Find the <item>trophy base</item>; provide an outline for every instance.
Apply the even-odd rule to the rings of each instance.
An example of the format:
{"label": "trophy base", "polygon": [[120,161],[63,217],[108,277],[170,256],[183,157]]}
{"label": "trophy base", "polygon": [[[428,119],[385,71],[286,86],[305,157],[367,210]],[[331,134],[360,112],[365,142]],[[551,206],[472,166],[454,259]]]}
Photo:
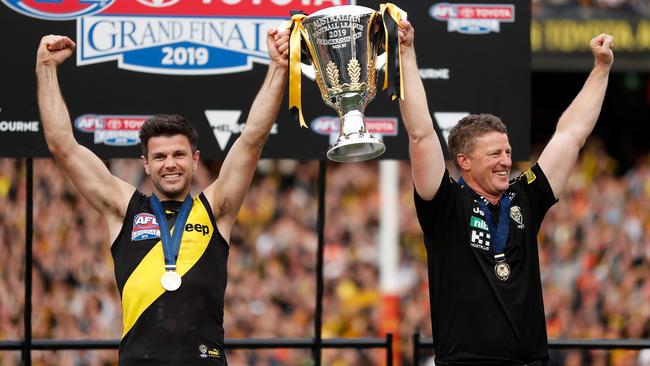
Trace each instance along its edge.
{"label": "trophy base", "polygon": [[337,162],[361,162],[375,158],[383,154],[386,149],[383,142],[374,137],[369,133],[365,133],[361,134],[354,134],[357,136],[340,137],[334,145],[328,150],[327,155],[328,159]]}

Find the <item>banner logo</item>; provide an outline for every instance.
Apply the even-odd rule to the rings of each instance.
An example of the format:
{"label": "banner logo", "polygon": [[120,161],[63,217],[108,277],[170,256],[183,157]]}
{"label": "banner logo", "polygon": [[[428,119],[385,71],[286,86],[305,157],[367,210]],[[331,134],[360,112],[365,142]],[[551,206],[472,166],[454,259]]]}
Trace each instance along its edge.
{"label": "banner logo", "polygon": [[448,139],[451,129],[463,118],[470,114],[467,112],[433,112],[434,118],[442,134],[444,140],[448,147]]}
{"label": "banner logo", "polygon": [[299,8],[309,13],[331,6],[349,4],[347,0],[214,0],[192,1],[166,0],[121,0],[100,13],[77,18],[77,65],[87,65],[117,60],[118,68],[147,73],[177,75],[200,75],[234,73],[252,70],[254,63],[269,64],[266,42],[267,30],[279,27],[290,18],[290,10]]}
{"label": "banner logo", "polygon": [[205,115],[209,123],[213,130],[214,135],[221,150],[224,151],[233,133],[239,133],[243,130],[244,124],[239,125],[237,122],[242,113],[240,110],[206,110]]}
{"label": "banner logo", "polygon": [[0,132],[39,132],[40,128],[40,121],[14,121],[0,120]]}
{"label": "banner logo", "polygon": [[77,20],[77,65],[81,66],[113,61],[117,62],[117,68],[146,73],[177,75],[202,75],[235,73],[251,70],[255,63],[269,64],[266,42],[267,31],[280,26],[289,19],[291,10],[300,9],[309,14],[331,6],[349,5],[351,0],[201,0],[191,1],[169,0],[64,0],[0,0],[14,11],[31,17],[48,20]]}
{"label": "banner logo", "polygon": [[[245,123],[238,123],[240,117],[243,112],[239,110],[206,110],[204,113],[213,131],[214,135],[221,150],[226,151],[232,135],[235,134],[241,134],[245,127]],[[274,123],[269,134],[277,134],[277,125],[278,124]]]}
{"label": "banner logo", "polygon": [[433,5],[428,12],[433,19],[440,21],[447,22],[448,26],[448,32],[458,32],[464,34],[487,34],[493,32],[497,33],[500,32],[500,24],[503,22],[513,23],[515,20],[515,6],[506,4],[463,4],[439,3]]}
{"label": "banner logo", "polygon": [[64,0],[0,0],[6,5],[15,11],[30,17],[48,20],[62,21],[75,19],[79,17],[96,13],[110,6],[116,0],[80,0],[76,1]]}
{"label": "banner logo", "polygon": [[136,145],[140,142],[139,133],[141,127],[149,116],[139,116],[101,115],[88,114],[80,116],[76,119],[74,125],[80,131],[94,134],[94,144],[104,144],[112,146],[132,146]]}
{"label": "banner logo", "polygon": [[[391,136],[398,136],[398,119],[394,117],[365,117],[364,119],[366,128],[370,134],[379,139],[384,135]],[[338,138],[340,131],[340,120],[338,117],[330,116],[322,116],[313,120],[310,125],[311,130],[322,135],[330,135],[330,143],[333,144]]]}
{"label": "banner logo", "polygon": [[173,5],[179,2],[181,0],[152,0],[154,1],[148,0],[136,0],[140,3],[147,6],[154,7],[165,7]]}

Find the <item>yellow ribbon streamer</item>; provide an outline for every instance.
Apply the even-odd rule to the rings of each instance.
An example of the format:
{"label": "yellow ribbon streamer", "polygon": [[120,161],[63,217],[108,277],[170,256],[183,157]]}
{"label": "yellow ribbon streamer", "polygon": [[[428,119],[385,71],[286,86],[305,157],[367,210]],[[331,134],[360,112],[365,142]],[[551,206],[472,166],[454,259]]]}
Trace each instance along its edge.
{"label": "yellow ribbon streamer", "polygon": [[[402,9],[391,3],[386,3],[384,4],[380,4],[380,13],[383,19],[386,15],[386,14],[394,20],[398,27],[400,27],[400,22],[402,19]],[[386,90],[389,85],[389,66],[391,63],[389,49],[389,33],[384,20],[384,41],[386,56],[386,68],[384,76],[384,81],[382,90]],[[397,70],[398,74],[399,85],[399,98],[404,99],[401,54],[399,35],[397,33],[397,38],[396,42],[397,48],[398,64],[399,70]],[[398,96],[393,94],[390,99],[395,100]],[[390,72],[392,75],[392,70]]]}
{"label": "yellow ribbon streamer", "polygon": [[301,37],[305,32],[302,23],[303,19],[307,16],[303,14],[294,14],[291,19],[293,26],[290,37],[289,48],[289,110],[297,112],[299,121],[301,127],[307,127],[302,114],[301,101]]}

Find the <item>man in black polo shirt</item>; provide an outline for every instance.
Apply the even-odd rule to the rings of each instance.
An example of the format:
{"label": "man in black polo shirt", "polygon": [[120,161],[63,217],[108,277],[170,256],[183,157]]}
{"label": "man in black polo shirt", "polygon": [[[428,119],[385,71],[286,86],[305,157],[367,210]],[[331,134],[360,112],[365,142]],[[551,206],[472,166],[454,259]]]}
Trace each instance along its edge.
{"label": "man in black polo shirt", "polygon": [[509,181],[512,162],[506,128],[499,118],[489,114],[473,115],[463,118],[449,135],[449,152],[462,177],[455,182],[446,170],[442,149],[432,123],[423,86],[419,76],[413,44],[414,32],[409,22],[402,22],[400,32],[405,97],[400,105],[403,121],[408,132],[417,214],[423,231],[428,263],[432,327],[437,365],[545,365],[548,360],[547,340],[536,236],[545,213],[557,200],[577,159],[578,153],[595,125],[602,105],[613,60],[612,36],[600,34],[590,41],[595,64],[581,91],[560,118],[554,135],[535,164],[516,179]]}

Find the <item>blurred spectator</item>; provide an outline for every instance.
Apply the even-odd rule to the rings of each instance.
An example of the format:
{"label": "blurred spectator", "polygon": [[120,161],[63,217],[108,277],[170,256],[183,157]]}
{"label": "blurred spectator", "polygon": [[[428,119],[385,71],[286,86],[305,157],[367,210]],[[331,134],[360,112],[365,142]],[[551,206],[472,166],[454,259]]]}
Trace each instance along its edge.
{"label": "blurred spectator", "polygon": [[566,17],[593,18],[612,17],[616,18],[622,16],[650,16],[650,0],[532,0],[532,11],[534,17]]}

